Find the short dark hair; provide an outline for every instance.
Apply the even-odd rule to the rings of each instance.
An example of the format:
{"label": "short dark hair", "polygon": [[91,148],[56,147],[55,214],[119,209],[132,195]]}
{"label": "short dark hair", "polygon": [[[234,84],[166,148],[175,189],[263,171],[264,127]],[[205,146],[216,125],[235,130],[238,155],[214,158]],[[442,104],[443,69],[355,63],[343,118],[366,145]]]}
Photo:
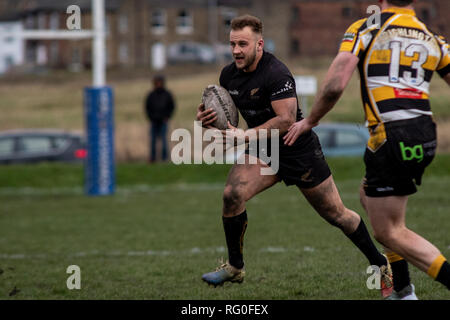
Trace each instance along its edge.
{"label": "short dark hair", "polygon": [[402,7],[407,6],[413,3],[413,0],[387,0],[388,3],[396,6]]}
{"label": "short dark hair", "polygon": [[262,34],[263,30],[263,26],[262,21],[258,18],[254,16],[246,14],[235,18],[231,21],[231,29],[234,30],[241,30],[246,27],[249,26],[252,30],[253,32],[258,34]]}

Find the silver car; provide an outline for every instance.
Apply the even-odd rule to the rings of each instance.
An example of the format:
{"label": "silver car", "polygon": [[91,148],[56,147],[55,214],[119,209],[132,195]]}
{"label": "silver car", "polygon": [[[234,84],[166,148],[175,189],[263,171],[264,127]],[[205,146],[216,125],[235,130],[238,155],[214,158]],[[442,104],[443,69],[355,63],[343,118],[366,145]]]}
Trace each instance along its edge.
{"label": "silver car", "polygon": [[71,162],[83,162],[87,155],[87,152],[84,139],[81,134],[68,132],[60,130],[46,130],[37,129],[33,130],[16,130],[0,132],[0,164],[27,163],[34,163],[46,161]]}

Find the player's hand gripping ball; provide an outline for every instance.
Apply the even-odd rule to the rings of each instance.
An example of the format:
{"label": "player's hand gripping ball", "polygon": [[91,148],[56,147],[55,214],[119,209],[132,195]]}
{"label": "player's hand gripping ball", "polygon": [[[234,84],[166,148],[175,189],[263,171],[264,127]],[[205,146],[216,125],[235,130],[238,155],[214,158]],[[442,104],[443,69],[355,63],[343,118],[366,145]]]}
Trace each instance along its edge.
{"label": "player's hand gripping ball", "polygon": [[217,129],[224,130],[228,128],[228,121],[232,126],[237,127],[239,119],[238,111],[230,95],[226,89],[220,86],[216,85],[210,85],[205,88],[202,97],[202,102],[204,105],[205,109],[211,108],[215,111],[217,115],[217,119],[211,125]]}

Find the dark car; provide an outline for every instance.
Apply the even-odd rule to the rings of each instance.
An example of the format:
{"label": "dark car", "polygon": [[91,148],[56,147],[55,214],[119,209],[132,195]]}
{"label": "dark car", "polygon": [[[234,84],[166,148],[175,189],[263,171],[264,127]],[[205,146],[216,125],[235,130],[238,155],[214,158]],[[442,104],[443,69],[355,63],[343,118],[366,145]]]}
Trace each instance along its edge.
{"label": "dark car", "polygon": [[85,141],[82,135],[58,130],[14,130],[8,131],[0,132],[0,164],[27,163],[34,163],[46,161],[71,162],[82,162],[86,157],[87,153]]}
{"label": "dark car", "polygon": [[313,130],[318,136],[325,156],[329,157],[340,156],[360,156],[364,154],[369,136],[368,129],[364,126],[359,124],[345,123],[325,123],[317,126]]}

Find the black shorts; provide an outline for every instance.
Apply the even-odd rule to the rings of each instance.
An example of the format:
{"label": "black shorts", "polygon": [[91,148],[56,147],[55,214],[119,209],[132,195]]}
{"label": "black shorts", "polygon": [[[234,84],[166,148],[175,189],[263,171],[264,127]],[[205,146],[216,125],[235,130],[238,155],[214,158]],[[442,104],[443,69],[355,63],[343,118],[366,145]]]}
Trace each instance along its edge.
{"label": "black shorts", "polygon": [[[291,185],[295,185],[301,188],[312,188],[320,184],[330,176],[331,172],[324,157],[318,137],[313,131],[309,131],[299,137],[294,145],[288,147],[283,144],[283,140],[280,138],[279,147],[279,159],[277,175],[287,186]],[[259,147],[257,153],[250,147],[246,149],[246,154],[259,155],[261,151],[270,156],[272,153],[269,147],[263,150]],[[274,164],[268,163],[273,168],[275,168]]]}
{"label": "black shorts", "polygon": [[417,191],[416,184],[420,185],[425,168],[429,165],[434,158],[437,144],[436,135],[436,126],[431,117],[427,116],[423,116],[413,119],[390,122],[385,124],[386,136],[386,141],[376,152],[366,149],[364,160],[366,167],[366,173],[363,184],[366,195],[370,197],[403,196],[412,194]]}

